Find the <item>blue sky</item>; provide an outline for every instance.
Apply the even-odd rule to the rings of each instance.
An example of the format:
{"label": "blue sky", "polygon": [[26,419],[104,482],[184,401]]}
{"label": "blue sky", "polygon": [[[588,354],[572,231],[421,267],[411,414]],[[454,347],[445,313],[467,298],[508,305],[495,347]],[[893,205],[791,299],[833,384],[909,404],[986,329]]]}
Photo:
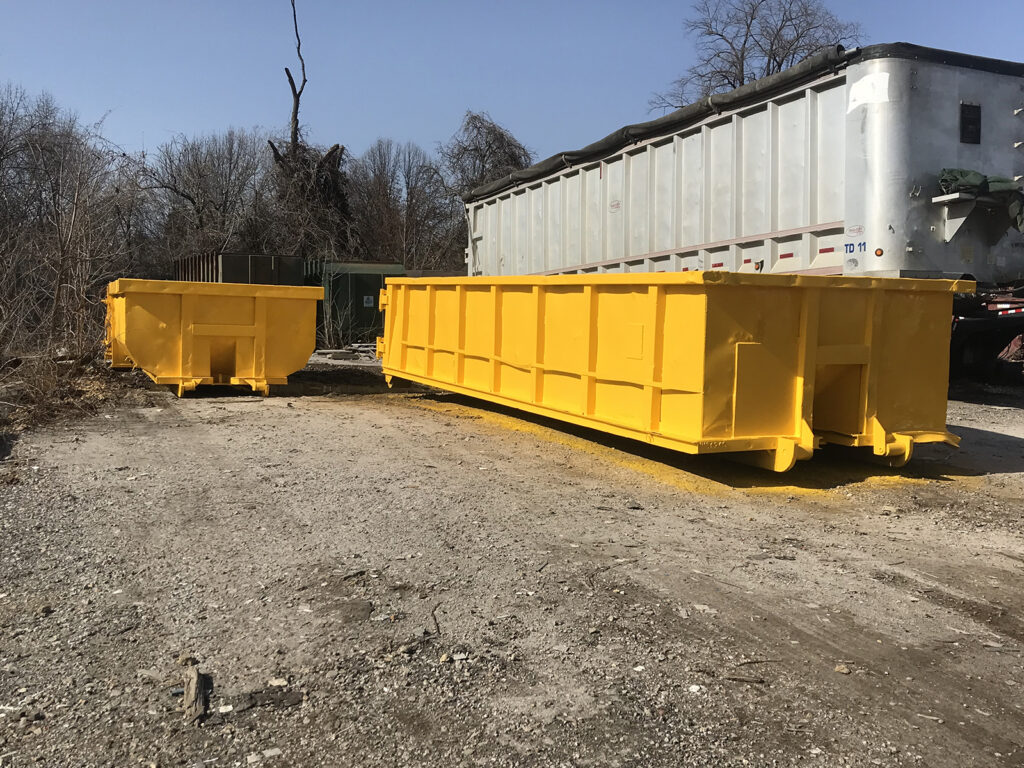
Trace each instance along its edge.
{"label": "blue sky", "polygon": [[[663,88],[689,64],[691,42],[681,30],[689,2],[515,0],[510,2],[438,0],[431,2],[297,0],[309,81],[303,100],[302,120],[313,142],[342,143],[357,155],[379,136],[415,142],[430,150],[453,133],[466,109],[487,111],[541,157],[582,146],[625,124],[648,119],[647,101],[652,91]],[[291,100],[282,67],[297,70],[289,0],[91,0],[0,0],[0,77],[35,93],[46,91],[88,123],[104,118],[103,133],[128,150],[152,149],[177,133],[209,133],[232,126],[277,128],[287,123]],[[828,4],[841,17],[862,22],[867,43],[904,41],[1000,58],[1024,60],[1020,1],[831,0]]]}

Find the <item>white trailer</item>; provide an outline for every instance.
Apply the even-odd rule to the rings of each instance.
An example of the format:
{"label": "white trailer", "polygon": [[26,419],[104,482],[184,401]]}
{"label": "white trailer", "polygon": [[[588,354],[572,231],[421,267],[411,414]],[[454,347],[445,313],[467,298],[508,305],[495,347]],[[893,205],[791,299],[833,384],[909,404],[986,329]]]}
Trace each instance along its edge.
{"label": "white trailer", "polygon": [[966,168],[1019,181],[1024,177],[1024,65],[898,43],[850,50],[828,49],[785,72],[687,107],[653,121],[624,128],[579,151],[566,152],[473,191],[465,200],[470,232],[466,258],[470,275],[677,271],[715,269],[749,272],[929,277],[971,277],[983,283],[1001,284],[1024,279],[1024,234],[1011,227],[1005,201],[965,193],[943,194],[937,181],[942,168]]}

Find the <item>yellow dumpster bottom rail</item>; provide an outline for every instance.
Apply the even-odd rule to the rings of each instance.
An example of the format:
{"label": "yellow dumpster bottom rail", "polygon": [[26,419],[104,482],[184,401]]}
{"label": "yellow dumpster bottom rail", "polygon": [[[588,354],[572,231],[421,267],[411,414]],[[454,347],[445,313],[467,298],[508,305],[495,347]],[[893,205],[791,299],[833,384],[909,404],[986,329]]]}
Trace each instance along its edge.
{"label": "yellow dumpster bottom rail", "polygon": [[493,278],[389,278],[380,297],[386,328],[376,347],[387,378],[398,377],[691,454],[738,452],[738,457],[781,473],[825,443],[868,447],[893,467],[908,462],[917,443],[959,441],[945,427],[952,293],[973,291],[971,282],[893,278],[754,275],[709,271],[688,273],[537,276]]}
{"label": "yellow dumpster bottom rail", "polygon": [[303,367],[316,347],[316,301],[323,298],[323,288],[315,287],[120,279],[108,284],[105,355],[113,368],[141,368],[155,383],[175,386],[179,397],[200,385],[246,385],[267,396],[270,385],[287,384],[287,376]]}

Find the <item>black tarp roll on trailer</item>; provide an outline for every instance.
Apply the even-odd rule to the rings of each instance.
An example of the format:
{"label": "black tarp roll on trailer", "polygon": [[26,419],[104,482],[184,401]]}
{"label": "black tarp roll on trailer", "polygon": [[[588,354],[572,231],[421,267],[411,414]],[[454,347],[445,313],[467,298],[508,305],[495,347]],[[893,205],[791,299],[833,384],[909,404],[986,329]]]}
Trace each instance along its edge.
{"label": "black tarp roll on trailer", "polygon": [[599,160],[639,141],[676,132],[699,122],[710,115],[744,106],[811,80],[845,65],[851,61],[890,58],[918,60],[1020,76],[1024,76],[1024,65],[1017,63],[903,43],[890,43],[846,50],[840,45],[827,47],[790,68],[723,94],[717,94],[679,109],[655,120],[626,126],[581,149],[558,153],[534,165],[475,188],[462,196],[465,202],[470,203],[520,185],[541,179],[566,168]]}

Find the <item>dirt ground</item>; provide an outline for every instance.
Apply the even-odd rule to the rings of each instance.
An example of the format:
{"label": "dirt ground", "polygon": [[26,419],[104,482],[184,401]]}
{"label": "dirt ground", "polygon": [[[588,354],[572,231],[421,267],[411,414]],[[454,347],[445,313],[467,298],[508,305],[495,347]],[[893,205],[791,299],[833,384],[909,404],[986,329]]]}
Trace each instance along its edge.
{"label": "dirt ground", "polygon": [[[825,452],[782,476],[712,458],[682,456],[439,393],[384,389],[378,374],[362,367],[301,374],[293,386],[268,400],[239,394],[174,398],[163,392],[23,435],[0,467],[0,766],[758,766],[1024,766],[1024,390],[981,388],[954,390],[949,423],[964,438],[961,450],[929,445],[902,472],[880,468],[847,451]],[[182,712],[183,678],[193,663],[213,681],[207,718],[189,723]]]}

